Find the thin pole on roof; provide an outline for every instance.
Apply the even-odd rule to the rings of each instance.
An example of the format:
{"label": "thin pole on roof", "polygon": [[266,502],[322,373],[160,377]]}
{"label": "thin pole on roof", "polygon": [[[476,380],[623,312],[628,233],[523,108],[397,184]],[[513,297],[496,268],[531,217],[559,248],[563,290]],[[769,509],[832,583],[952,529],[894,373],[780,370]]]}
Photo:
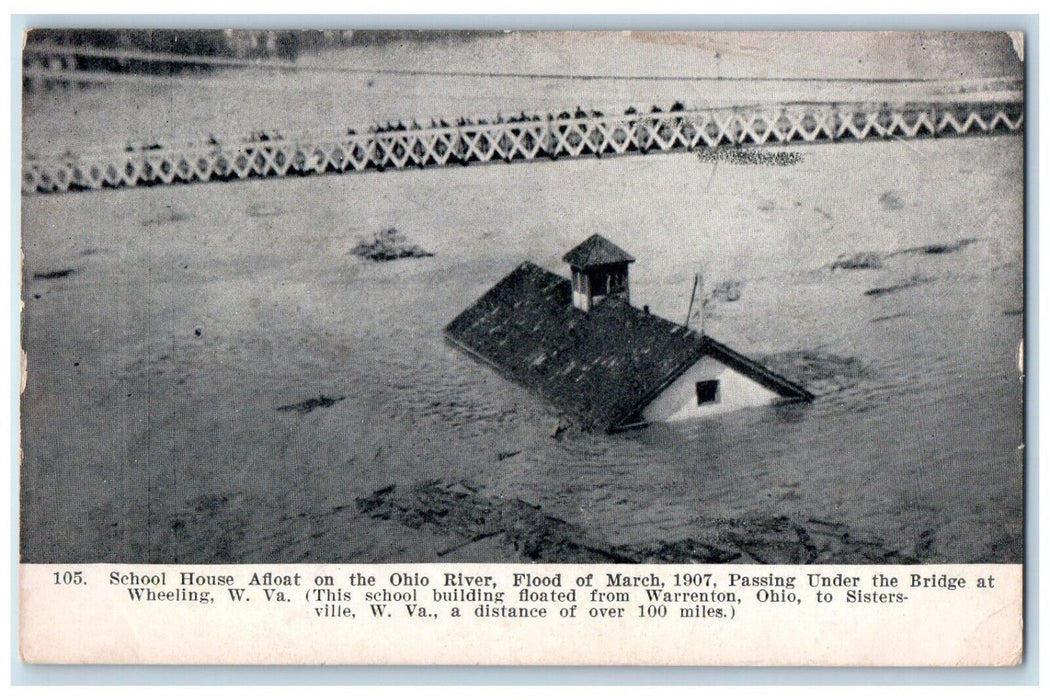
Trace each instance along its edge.
{"label": "thin pole on roof", "polygon": [[699,308],[699,322],[697,328],[698,332],[702,337],[704,335],[705,311],[707,300],[705,296],[703,278],[702,274],[697,274],[698,286],[698,290],[700,297]]}
{"label": "thin pole on roof", "polygon": [[[690,324],[692,316],[692,312],[700,279],[700,275],[698,273],[694,275],[694,282],[691,295],[686,319],[683,325],[688,328]],[[702,332],[702,322],[701,324],[701,334]]]}

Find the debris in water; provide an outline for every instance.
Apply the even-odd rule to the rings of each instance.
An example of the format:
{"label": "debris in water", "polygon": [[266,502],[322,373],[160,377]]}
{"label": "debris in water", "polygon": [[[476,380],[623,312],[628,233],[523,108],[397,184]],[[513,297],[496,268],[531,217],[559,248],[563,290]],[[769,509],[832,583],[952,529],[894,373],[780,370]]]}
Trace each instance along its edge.
{"label": "debris in water", "polygon": [[740,559],[742,554],[697,541],[691,538],[687,538],[676,542],[668,542],[660,541],[654,544],[632,548],[633,554],[638,557],[639,561],[666,563],[698,562],[719,564],[732,562]]}
{"label": "debris in water", "polygon": [[731,279],[721,282],[713,288],[705,302],[711,300],[716,300],[726,302],[734,302],[739,300],[742,295],[743,282],[739,280]]}
{"label": "debris in water", "polygon": [[572,427],[572,424],[565,419],[560,419],[559,421],[552,431],[549,437],[560,440],[563,434]]}
{"label": "debris in water", "polygon": [[913,276],[898,283],[883,287],[876,287],[863,292],[867,296],[880,296],[897,292],[924,284],[933,281],[933,278],[917,275]]}
{"label": "debris in water", "polygon": [[306,414],[318,408],[327,408],[345,399],[346,396],[330,397],[323,395],[297,403],[277,407],[277,411],[295,411],[301,414]]}
{"label": "debris in water", "polygon": [[502,461],[517,455],[521,453],[521,450],[513,450],[515,451],[502,452],[498,452],[497,457],[498,461]]}
{"label": "debris in water", "polygon": [[876,317],[871,319],[871,323],[877,323],[906,317],[907,315],[904,313],[898,313],[894,314]]}
{"label": "debris in water", "polygon": [[843,269],[849,270],[864,269],[879,269],[882,265],[882,254],[872,251],[866,251],[853,254],[842,254],[833,262],[828,265],[830,270]]}
{"label": "debris in water", "polygon": [[516,498],[486,498],[468,483],[434,481],[408,486],[389,485],[355,501],[359,512],[373,518],[397,522],[415,530],[427,529],[438,535],[457,538],[458,543],[439,552],[440,557],[479,541],[499,536],[524,559],[536,562],[579,563],[720,563],[805,564],[833,562],[855,564],[891,563],[898,564],[918,563],[916,558],[887,547],[877,538],[867,535],[858,537],[842,524],[813,519],[802,521],[780,516],[749,519],[707,519],[696,524],[700,535],[671,542],[613,545],[590,536],[577,525],[544,514],[540,508]]}
{"label": "debris in water", "polygon": [[953,242],[939,243],[904,248],[885,253],[873,251],[866,251],[850,254],[842,254],[833,262],[828,265],[829,270],[844,269],[848,270],[863,269],[878,269],[882,267],[886,259],[902,255],[916,254],[931,255],[939,255],[957,252],[980,240],[975,238],[965,238]]}
{"label": "debris in water", "polygon": [[843,356],[816,350],[801,350],[784,352],[762,356],[759,361],[780,373],[795,377],[817,395],[822,395],[854,386],[861,380],[870,377],[870,372],[861,361],[853,357]]}
{"label": "debris in water", "polygon": [[495,532],[482,533],[456,545],[437,552],[437,557],[443,557],[471,544],[493,537],[503,534],[503,531],[493,531]]}
{"label": "debris in water", "polygon": [[736,165],[763,165],[783,167],[797,165],[803,162],[803,157],[801,153],[792,151],[778,152],[771,152],[764,150],[757,150],[742,148],[731,149],[725,148],[710,148],[697,151],[697,158],[702,162],[725,163]]}
{"label": "debris in water", "polygon": [[424,250],[416,245],[408,243],[406,237],[395,228],[387,228],[366,239],[362,239],[350,252],[355,255],[378,262],[395,260],[402,258],[416,258],[433,257],[433,253]]}
{"label": "debris in water", "polygon": [[903,254],[918,253],[926,255],[937,255],[957,252],[977,242],[977,238],[965,238],[952,242],[930,244],[902,249],[892,254]]}
{"label": "debris in water", "polygon": [[189,215],[183,212],[175,210],[168,204],[164,209],[152,217],[144,221],[142,225],[146,227],[161,225],[169,223],[175,223],[189,219]]}
{"label": "debris in water", "polygon": [[891,191],[886,191],[879,197],[879,201],[883,208],[889,210],[900,210],[905,207],[905,203],[897,192]]}
{"label": "debris in water", "polygon": [[543,514],[537,507],[518,499],[489,499],[477,494],[476,489],[466,483],[427,481],[412,487],[387,487],[368,496],[355,499],[360,512],[373,518],[395,521],[413,529],[429,528],[443,535],[453,535],[462,543],[443,552],[447,553],[475,541],[501,535],[510,546],[526,559],[539,562],[614,563],[633,563],[637,560],[621,554],[606,544],[589,538],[578,526]]}
{"label": "debris in water", "polygon": [[278,206],[267,202],[256,202],[249,205],[245,211],[248,216],[257,218],[262,217],[269,217],[278,216],[284,213],[284,210]]}
{"label": "debris in water", "polygon": [[65,278],[76,272],[76,270],[72,268],[65,268],[62,269],[44,272],[34,273],[32,278],[45,280]]}

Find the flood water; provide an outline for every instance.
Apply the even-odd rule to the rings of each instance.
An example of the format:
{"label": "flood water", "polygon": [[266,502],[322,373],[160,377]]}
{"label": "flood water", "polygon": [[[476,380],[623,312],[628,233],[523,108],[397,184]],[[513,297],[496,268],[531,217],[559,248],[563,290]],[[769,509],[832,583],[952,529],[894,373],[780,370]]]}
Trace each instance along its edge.
{"label": "flood water", "polygon": [[[22,407],[21,544],[25,561],[435,561],[449,534],[364,517],[353,502],[377,489],[435,479],[467,482],[488,498],[519,498],[614,545],[687,539],[708,519],[785,515],[834,521],[931,562],[1021,561],[1023,508],[1022,389],[1017,357],[1023,332],[1023,141],[1018,136],[802,147],[787,166],[705,161],[688,154],[243,182],[27,197],[23,201],[23,341],[29,369]],[[815,403],[749,410],[611,435],[555,431],[560,419],[551,408],[443,342],[442,327],[525,258],[564,275],[562,254],[596,231],[632,253],[632,301],[681,323],[695,271],[702,272],[708,289],[729,279],[741,283],[741,299],[710,304],[703,328],[718,340],[791,373],[802,356]],[[374,264],[349,254],[360,238],[392,226],[435,257]],[[878,252],[877,268],[831,269],[837,257]],[[463,555],[486,561],[513,561],[516,554],[493,544]],[[321,395],[339,400],[306,413],[276,409]]]}

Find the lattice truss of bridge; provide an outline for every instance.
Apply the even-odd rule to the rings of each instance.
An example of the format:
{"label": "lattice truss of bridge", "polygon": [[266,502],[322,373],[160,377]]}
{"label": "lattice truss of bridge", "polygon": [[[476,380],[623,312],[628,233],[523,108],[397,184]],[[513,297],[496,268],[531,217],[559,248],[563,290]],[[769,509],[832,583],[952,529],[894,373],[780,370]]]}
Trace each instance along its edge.
{"label": "lattice truss of bridge", "polygon": [[1018,133],[1023,129],[1023,101],[954,103],[893,106],[837,103],[696,110],[657,111],[608,116],[598,112],[510,118],[434,121],[431,126],[365,127],[327,136],[285,137],[275,132],[260,133],[236,142],[220,142],[212,138],[199,142],[145,145],[104,152],[42,156],[27,154],[23,157],[22,188],[23,193],[53,193],[82,190],[365,171],[653,153],[683,152],[730,147],[844,142],[871,139],[906,139]]}

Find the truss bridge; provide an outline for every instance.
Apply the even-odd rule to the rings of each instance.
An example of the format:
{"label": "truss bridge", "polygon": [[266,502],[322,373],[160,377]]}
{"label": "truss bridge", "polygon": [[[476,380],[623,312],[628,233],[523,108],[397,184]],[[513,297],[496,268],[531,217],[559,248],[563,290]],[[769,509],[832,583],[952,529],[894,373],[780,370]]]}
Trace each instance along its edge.
{"label": "truss bridge", "polygon": [[877,139],[912,139],[1021,133],[1023,126],[1023,101],[887,105],[834,103],[637,112],[609,115],[595,110],[474,119],[432,120],[428,124],[369,126],[323,135],[284,136],[276,132],[258,132],[244,139],[227,142],[212,137],[194,142],[140,144],[81,153],[24,154],[22,168],[22,192],[30,194],[308,175],[553,160],[564,158],[598,157],[699,151],[710,149],[848,142]]}

